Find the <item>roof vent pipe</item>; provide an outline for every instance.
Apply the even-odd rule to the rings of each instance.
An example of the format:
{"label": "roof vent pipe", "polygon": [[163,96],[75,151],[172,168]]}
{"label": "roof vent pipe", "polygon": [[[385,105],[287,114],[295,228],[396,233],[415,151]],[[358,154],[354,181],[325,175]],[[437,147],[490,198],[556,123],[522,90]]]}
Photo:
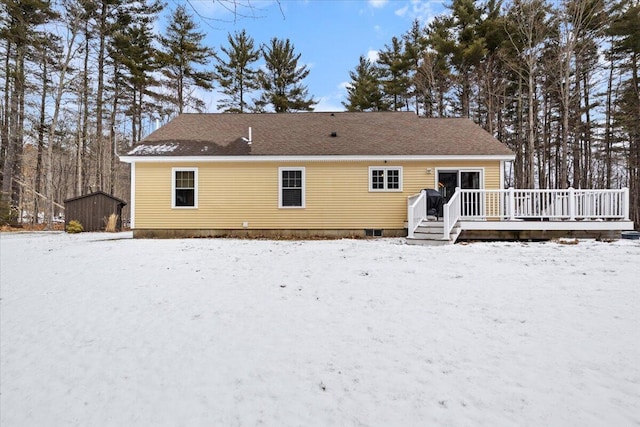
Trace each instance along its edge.
{"label": "roof vent pipe", "polygon": [[249,127],[248,130],[248,143],[251,144],[252,142],[252,127]]}
{"label": "roof vent pipe", "polygon": [[333,137],[337,137],[337,132],[333,131],[335,132],[331,132],[330,136]]}

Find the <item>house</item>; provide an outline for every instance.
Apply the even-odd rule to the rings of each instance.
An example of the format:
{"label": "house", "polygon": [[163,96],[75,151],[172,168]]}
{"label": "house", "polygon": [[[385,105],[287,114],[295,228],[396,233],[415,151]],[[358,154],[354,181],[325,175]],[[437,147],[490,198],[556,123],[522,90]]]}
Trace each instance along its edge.
{"label": "house", "polygon": [[127,204],[125,201],[101,191],[95,192],[68,199],[64,201],[65,213],[65,230],[71,220],[79,221],[85,231],[98,231],[105,230],[107,220],[112,214],[117,216],[116,227],[117,231],[122,229],[122,209]]}
{"label": "house", "polygon": [[182,114],[135,145],[121,160],[131,164],[131,226],[135,237],[258,236],[406,236],[408,216],[407,199],[424,189],[439,189],[447,202],[458,189],[502,190],[504,181],[504,164],[515,159],[513,152],[469,119],[453,118],[422,118],[411,112],[248,114]]}

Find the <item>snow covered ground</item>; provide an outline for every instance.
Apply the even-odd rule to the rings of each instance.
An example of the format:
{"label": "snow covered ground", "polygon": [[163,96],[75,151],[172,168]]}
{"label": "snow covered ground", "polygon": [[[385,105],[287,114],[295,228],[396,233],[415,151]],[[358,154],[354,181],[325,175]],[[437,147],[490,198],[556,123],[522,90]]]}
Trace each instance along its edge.
{"label": "snow covered ground", "polygon": [[409,247],[400,239],[312,241],[235,240],[231,239],[133,240],[129,234],[0,234],[0,424],[4,426],[594,426],[640,426],[640,241],[622,241],[607,243],[584,240],[573,246],[559,243],[478,243],[441,247]]}

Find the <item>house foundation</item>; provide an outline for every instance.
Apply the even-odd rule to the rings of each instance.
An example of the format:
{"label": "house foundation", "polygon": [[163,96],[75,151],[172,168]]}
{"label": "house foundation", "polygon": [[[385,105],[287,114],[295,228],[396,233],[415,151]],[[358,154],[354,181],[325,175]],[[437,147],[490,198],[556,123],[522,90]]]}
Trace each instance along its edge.
{"label": "house foundation", "polygon": [[133,238],[161,239],[180,238],[238,238],[261,239],[330,239],[353,238],[390,237],[406,237],[407,233],[407,229],[133,229]]}

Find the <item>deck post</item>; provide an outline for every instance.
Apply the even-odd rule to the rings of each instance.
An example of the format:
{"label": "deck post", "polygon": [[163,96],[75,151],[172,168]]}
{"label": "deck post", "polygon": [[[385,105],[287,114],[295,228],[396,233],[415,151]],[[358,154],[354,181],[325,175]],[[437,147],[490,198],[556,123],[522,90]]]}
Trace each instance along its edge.
{"label": "deck post", "polygon": [[569,213],[569,219],[573,221],[574,219],[575,221],[575,210],[576,206],[575,193],[573,186],[568,188],[569,194],[569,201],[568,199],[569,205],[568,204]]}
{"label": "deck post", "polygon": [[621,190],[623,190],[623,215],[625,220],[630,220],[630,201],[629,188],[625,187]]}
{"label": "deck post", "polygon": [[509,187],[508,191],[509,209],[509,216],[510,220],[515,220],[516,215],[515,214],[515,190],[513,187]]}
{"label": "deck post", "polygon": [[411,200],[409,197],[407,200],[407,220],[408,230],[407,237],[411,239],[412,238],[414,237],[413,226],[414,218],[414,214],[412,206]]}
{"label": "deck post", "polygon": [[445,239],[449,237],[449,233],[448,230],[450,221],[449,216],[449,212],[448,205],[447,203],[447,208],[443,210],[443,238]]}

